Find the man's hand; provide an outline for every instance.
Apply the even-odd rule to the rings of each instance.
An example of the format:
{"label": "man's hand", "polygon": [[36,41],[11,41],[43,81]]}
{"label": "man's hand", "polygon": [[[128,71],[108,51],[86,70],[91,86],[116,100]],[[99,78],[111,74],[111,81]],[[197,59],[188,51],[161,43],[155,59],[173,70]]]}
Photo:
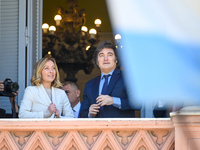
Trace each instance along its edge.
{"label": "man's hand", "polygon": [[[18,91],[14,92],[11,93],[15,96],[11,97],[9,97],[12,108],[12,109],[14,113],[14,109],[15,107],[15,112],[18,113],[19,112],[19,108],[16,102],[15,101],[16,96],[18,95]],[[13,103],[14,103],[14,104],[13,105]]]}
{"label": "man's hand", "polygon": [[97,100],[97,104],[100,106],[111,105],[113,105],[113,98],[111,96],[107,95],[99,95],[96,100]]}
{"label": "man's hand", "polygon": [[0,91],[4,91],[4,85],[3,82],[5,81],[0,81]]}
{"label": "man's hand", "polygon": [[17,95],[18,95],[18,91],[14,92],[11,93],[15,95],[13,97],[9,97],[11,105],[13,102],[13,100],[14,102]]}
{"label": "man's hand", "polygon": [[97,105],[99,104],[92,104],[89,109],[89,113],[91,117],[95,117],[98,112],[99,112],[100,106]]}

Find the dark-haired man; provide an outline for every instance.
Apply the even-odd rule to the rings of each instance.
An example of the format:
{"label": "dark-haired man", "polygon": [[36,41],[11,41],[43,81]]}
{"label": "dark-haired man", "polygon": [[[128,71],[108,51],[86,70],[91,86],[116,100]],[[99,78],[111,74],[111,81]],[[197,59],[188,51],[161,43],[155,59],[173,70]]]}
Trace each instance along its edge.
{"label": "dark-haired man", "polygon": [[94,61],[97,66],[100,70],[101,71],[101,75],[93,79],[86,83],[83,95],[83,99],[81,108],[80,117],[83,118],[88,118],[86,117],[92,118],[96,117],[97,118],[119,118],[132,117],[136,116],[134,110],[130,108],[129,102],[126,91],[121,71],[116,68],[117,66],[118,61],[116,53],[116,47],[109,41],[102,41],[97,47],[95,52],[94,53]]}
{"label": "dark-haired man", "polygon": [[[18,90],[17,92],[13,92],[14,96],[13,97],[9,97],[12,109],[12,113],[12,114],[14,118],[18,118],[19,107],[16,102],[15,99],[18,94]],[[0,114],[1,112],[0,117],[2,118],[6,118],[6,116],[5,112],[6,114],[5,110],[0,108]],[[0,91],[4,91],[4,81],[0,81]],[[15,110],[16,113],[13,112]]]}
{"label": "dark-haired man", "polygon": [[77,84],[71,81],[68,81],[64,83],[62,88],[65,92],[66,93],[71,104],[72,109],[74,113],[75,118],[79,118],[79,114],[81,105],[80,100],[80,89],[79,89]]}

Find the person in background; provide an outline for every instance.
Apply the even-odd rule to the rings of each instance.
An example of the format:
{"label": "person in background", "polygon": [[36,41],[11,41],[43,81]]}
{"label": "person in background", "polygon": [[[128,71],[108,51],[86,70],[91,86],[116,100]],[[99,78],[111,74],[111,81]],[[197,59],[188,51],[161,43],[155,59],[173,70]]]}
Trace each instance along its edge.
{"label": "person in background", "polygon": [[[19,107],[16,102],[15,99],[18,94],[18,90],[17,92],[13,92],[14,96],[13,97],[9,97],[9,98],[11,105],[12,115],[15,119],[16,118],[18,117]],[[4,118],[6,118],[6,111],[4,109],[0,108],[0,112],[1,112],[0,116]],[[0,91],[4,91],[4,81],[0,81]]]}
{"label": "person in background", "polygon": [[62,88],[65,92],[66,93],[71,104],[71,106],[73,110],[75,118],[79,118],[79,114],[81,105],[80,100],[80,89],[79,89],[77,84],[71,81],[68,81],[64,83]]}
{"label": "person in background", "polygon": [[165,118],[170,117],[170,112],[172,112],[179,111],[183,106],[183,104],[175,102],[170,103],[166,103],[168,102],[163,100],[158,100],[158,101],[153,110],[153,114],[155,118]]}
{"label": "person in background", "polygon": [[100,70],[101,71],[101,75],[91,80],[86,83],[83,95],[83,100],[81,106],[80,117],[83,118],[88,118],[86,117],[92,118],[96,117],[97,118],[121,118],[134,117],[135,115],[135,111],[130,107],[128,98],[121,71],[117,69],[117,65],[118,61],[116,51],[116,47],[109,41],[102,41],[97,47],[94,53],[94,58],[93,58],[95,63]]}
{"label": "person in background", "polygon": [[[62,90],[58,88],[62,86],[59,80],[59,74],[55,59],[50,57],[44,57],[37,62],[34,67],[33,74],[31,81],[32,86],[27,87],[24,94],[23,98],[21,102],[19,113],[19,118],[70,118],[74,118],[74,115],[67,96],[63,90]],[[60,115],[62,114],[63,116]]]}

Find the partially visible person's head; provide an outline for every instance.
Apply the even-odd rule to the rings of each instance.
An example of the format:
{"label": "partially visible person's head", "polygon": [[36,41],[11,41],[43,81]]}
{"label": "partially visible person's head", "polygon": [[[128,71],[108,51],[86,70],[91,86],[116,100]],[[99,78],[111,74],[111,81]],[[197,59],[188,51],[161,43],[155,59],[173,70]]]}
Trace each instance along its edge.
{"label": "partially visible person's head", "polygon": [[117,54],[116,52],[116,48],[112,43],[111,41],[104,41],[100,43],[97,47],[94,53],[94,59],[93,57],[94,62],[98,67],[99,69],[100,67],[101,72],[106,73],[108,73],[114,69],[115,69],[118,62]]}
{"label": "partially visible person's head", "polygon": [[55,59],[51,57],[45,57],[41,59],[35,64],[33,72],[33,75],[31,79],[31,84],[35,86],[38,86],[42,84],[42,82],[51,82],[51,86],[55,87],[59,87],[62,86],[60,82],[58,69],[56,63]]}
{"label": "partially visible person's head", "polygon": [[63,91],[64,90],[68,97],[71,104],[72,108],[77,105],[80,100],[80,96],[79,98],[80,94],[80,89],[79,89],[77,84],[71,81],[68,81],[64,83],[62,87]]}

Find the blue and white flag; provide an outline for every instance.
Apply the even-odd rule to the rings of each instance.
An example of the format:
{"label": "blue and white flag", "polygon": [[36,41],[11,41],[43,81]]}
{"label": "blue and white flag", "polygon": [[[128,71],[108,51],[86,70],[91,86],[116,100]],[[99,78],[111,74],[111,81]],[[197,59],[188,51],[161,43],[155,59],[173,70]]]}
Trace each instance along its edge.
{"label": "blue and white flag", "polygon": [[130,96],[132,101],[157,101],[162,100],[171,103],[178,102],[186,104],[200,104],[200,8],[200,0],[107,0],[107,4],[112,26],[115,34],[119,34],[122,36],[121,43],[122,47],[119,51],[119,54]]}

